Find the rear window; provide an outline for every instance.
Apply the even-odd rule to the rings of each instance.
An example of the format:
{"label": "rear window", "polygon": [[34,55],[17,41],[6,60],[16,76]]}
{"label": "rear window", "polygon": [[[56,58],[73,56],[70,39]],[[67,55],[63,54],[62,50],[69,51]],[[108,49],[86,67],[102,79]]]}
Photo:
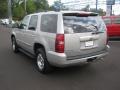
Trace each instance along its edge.
{"label": "rear window", "polygon": [[115,17],[112,21],[113,24],[120,24],[120,17],[116,18]]}
{"label": "rear window", "polygon": [[109,18],[105,18],[103,19],[106,25],[109,24],[111,24],[111,19]]}
{"label": "rear window", "polygon": [[102,21],[101,17],[97,16],[89,16],[85,17],[81,16],[83,17],[75,16],[63,16],[64,29],[65,33],[77,33],[92,32],[99,31],[106,30],[102,28],[105,26],[103,20]]}

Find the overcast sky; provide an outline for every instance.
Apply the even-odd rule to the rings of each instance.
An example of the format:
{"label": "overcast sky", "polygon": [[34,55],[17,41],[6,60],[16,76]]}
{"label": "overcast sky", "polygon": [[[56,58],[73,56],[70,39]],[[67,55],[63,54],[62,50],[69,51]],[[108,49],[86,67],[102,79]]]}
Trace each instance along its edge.
{"label": "overcast sky", "polygon": [[[82,3],[86,3],[87,6],[87,2],[93,2],[95,4],[95,2],[96,0],[61,0],[62,3],[73,1],[81,1]],[[115,14],[120,14],[120,10],[119,7],[120,9],[120,4],[118,5],[113,5],[113,10]],[[105,10],[106,12],[106,5],[105,4],[103,5],[99,5],[98,8],[101,8]],[[50,6],[51,5],[54,3],[54,1],[58,1],[56,0],[48,0]],[[104,4],[106,0],[98,0],[100,2],[104,2]],[[95,5],[92,5],[91,4],[91,8],[95,8]],[[120,0],[115,0],[118,1]],[[119,1],[119,3],[120,3],[120,2]]]}
{"label": "overcast sky", "polygon": [[48,0],[49,5],[52,5],[55,0]]}

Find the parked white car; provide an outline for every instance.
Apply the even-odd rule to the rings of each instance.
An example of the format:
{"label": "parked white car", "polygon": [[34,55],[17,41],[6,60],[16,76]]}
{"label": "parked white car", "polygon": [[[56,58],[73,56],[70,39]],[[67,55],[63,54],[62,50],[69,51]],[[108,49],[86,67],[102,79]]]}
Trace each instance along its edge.
{"label": "parked white car", "polygon": [[[1,24],[5,25],[9,25],[10,23],[9,19],[1,19]],[[15,23],[12,19],[12,24],[14,24]]]}

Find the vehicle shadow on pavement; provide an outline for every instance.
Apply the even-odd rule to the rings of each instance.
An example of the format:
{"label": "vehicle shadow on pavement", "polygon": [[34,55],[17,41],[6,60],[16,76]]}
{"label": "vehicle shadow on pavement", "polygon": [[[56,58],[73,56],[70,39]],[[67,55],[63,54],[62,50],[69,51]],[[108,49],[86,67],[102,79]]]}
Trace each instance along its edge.
{"label": "vehicle shadow on pavement", "polygon": [[72,76],[76,76],[78,74],[82,76],[85,75],[85,76],[90,75],[96,75],[96,71],[94,69],[91,64],[93,63],[90,64],[86,64],[74,66],[67,67],[61,68],[56,68],[58,67],[54,68],[54,69],[50,74],[49,72],[48,76],[58,76],[59,77],[64,76],[62,77],[67,76],[65,77],[69,76],[71,77]]}
{"label": "vehicle shadow on pavement", "polygon": [[[75,66],[65,67],[63,68],[53,67],[53,70],[50,72],[46,74],[45,75],[49,77],[50,76],[60,76],[64,75],[62,76],[67,75],[74,75],[79,73],[84,74],[88,75],[87,74],[87,73],[91,73],[92,74],[93,72],[95,75],[96,71],[94,72],[94,68],[92,67],[92,63],[85,63],[87,64],[82,64]],[[35,58],[30,57],[25,54],[21,52],[19,52],[19,57],[20,55],[23,59],[24,57],[24,60],[27,60],[25,62],[30,64],[31,66],[32,67],[33,67],[35,71],[33,72],[41,74],[38,69],[37,67]]]}

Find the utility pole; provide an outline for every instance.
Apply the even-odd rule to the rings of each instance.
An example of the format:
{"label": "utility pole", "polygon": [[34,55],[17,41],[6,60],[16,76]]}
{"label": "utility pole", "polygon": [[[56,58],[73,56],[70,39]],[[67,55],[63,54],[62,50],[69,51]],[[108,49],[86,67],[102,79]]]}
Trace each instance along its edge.
{"label": "utility pole", "polygon": [[59,0],[59,4],[60,2],[59,6],[59,10],[61,10],[61,0]]}
{"label": "utility pole", "polygon": [[9,23],[11,26],[12,22],[12,15],[11,4],[11,0],[7,0],[8,2],[8,11]]}
{"label": "utility pole", "polygon": [[107,5],[106,14],[108,16],[112,15],[112,5],[115,5],[115,0],[106,0],[107,3],[105,4]]}
{"label": "utility pole", "polygon": [[25,14],[27,14],[26,4],[26,0],[24,0],[24,2]]}
{"label": "utility pole", "polygon": [[98,9],[98,0],[96,0],[96,13]]}

